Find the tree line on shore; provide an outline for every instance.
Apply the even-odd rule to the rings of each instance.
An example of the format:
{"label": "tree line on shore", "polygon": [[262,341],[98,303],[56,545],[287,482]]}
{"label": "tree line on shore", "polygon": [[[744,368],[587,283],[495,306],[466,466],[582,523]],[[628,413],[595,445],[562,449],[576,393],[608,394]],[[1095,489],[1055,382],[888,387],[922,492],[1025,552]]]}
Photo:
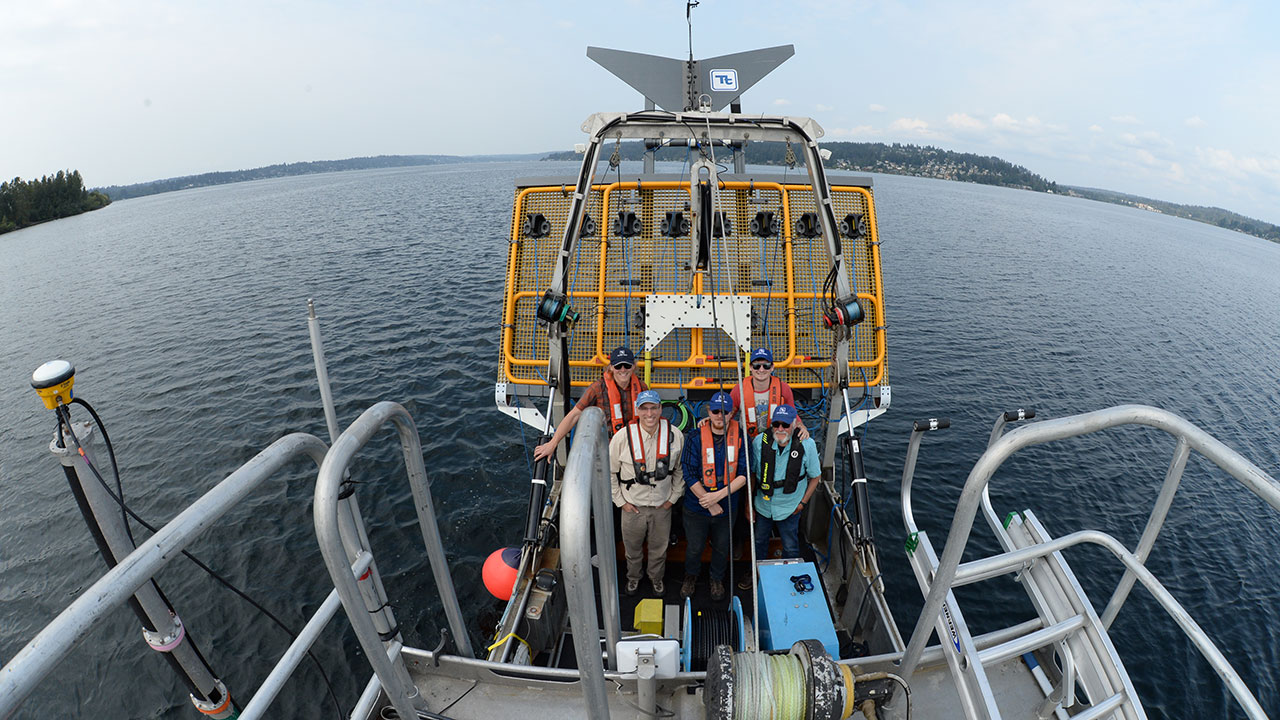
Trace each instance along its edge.
{"label": "tree line on shore", "polygon": [[60,170],[54,175],[48,175],[34,180],[26,181],[18,177],[0,184],[0,234],[50,220],[71,216],[106,206],[112,201],[108,196],[100,192],[87,190],[78,170],[65,171]]}
{"label": "tree line on shore", "polygon": [[[931,146],[838,141],[821,144],[832,153],[827,166],[837,169],[935,178],[1009,187],[1081,197],[1097,201],[1125,205],[1209,224],[1280,243],[1280,226],[1272,224],[1220,208],[1179,204],[1092,188],[1061,186],[1026,169],[997,157],[955,152]],[[785,165],[789,160],[786,146],[778,143],[752,143],[746,149],[748,163],[759,165]],[[679,145],[657,148],[655,158],[660,161],[684,162],[695,150]],[[617,152],[622,160],[637,161],[643,159],[644,145],[638,142],[623,142]],[[545,160],[579,160],[581,156],[571,152],[555,152],[547,155]],[[798,146],[792,147],[796,168],[803,168],[803,154]],[[717,161],[727,157],[730,151],[726,148],[717,148]],[[609,157],[616,145],[609,143],[601,157]]]}

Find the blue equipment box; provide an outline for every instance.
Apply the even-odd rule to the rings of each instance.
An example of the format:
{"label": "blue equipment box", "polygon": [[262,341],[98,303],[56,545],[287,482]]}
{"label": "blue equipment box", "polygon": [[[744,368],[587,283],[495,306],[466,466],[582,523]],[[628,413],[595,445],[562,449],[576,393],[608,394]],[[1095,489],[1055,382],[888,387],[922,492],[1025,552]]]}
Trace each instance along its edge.
{"label": "blue equipment box", "polygon": [[[783,560],[760,563],[757,568],[759,587],[760,617],[760,640],[763,650],[788,650],[797,641],[811,639],[819,640],[832,658],[839,659],[839,643],[817,570],[813,563]],[[809,577],[813,590],[799,591],[791,578],[805,576]],[[805,586],[803,579],[798,584]]]}

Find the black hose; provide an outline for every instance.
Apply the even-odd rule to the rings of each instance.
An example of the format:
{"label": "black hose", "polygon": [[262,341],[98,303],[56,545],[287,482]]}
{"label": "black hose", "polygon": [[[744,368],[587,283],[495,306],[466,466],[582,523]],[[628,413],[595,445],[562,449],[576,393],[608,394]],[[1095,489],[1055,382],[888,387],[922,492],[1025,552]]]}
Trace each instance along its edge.
{"label": "black hose", "polygon": [[[264,607],[188,551],[183,550],[182,554],[216,581],[243,599],[282,629],[295,641],[298,637],[297,633]],[[127,506],[123,498],[122,486],[119,496],[113,491],[98,470],[89,460],[87,456],[82,454],[85,463],[110,498],[118,504],[125,515],[132,518],[153,534],[157,532],[157,528],[152,525]],[[346,717],[327,674],[318,658],[308,649],[307,654],[313,661],[322,676],[329,694],[341,719]],[[72,400],[89,410],[103,434],[110,455],[115,466],[114,454],[110,446],[105,429],[98,416],[87,402],[79,398]],[[77,451],[82,451],[79,441],[72,428],[69,411],[63,405],[59,412],[65,415],[64,419],[68,433]],[[186,638],[202,662],[209,667],[190,635]],[[172,611],[171,606],[161,592],[161,596]],[[169,653],[164,653],[167,659],[171,657]],[[116,475],[119,484],[118,465]],[[210,674],[217,676],[210,668]],[[179,673],[184,679],[186,673]]]}

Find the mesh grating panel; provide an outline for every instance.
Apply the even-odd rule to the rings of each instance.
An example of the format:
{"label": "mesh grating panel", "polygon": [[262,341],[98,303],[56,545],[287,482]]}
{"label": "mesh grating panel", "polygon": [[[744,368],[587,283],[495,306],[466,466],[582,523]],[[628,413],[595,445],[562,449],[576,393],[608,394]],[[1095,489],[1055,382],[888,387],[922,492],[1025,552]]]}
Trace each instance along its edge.
{"label": "mesh grating panel", "polygon": [[[644,339],[644,298],[650,294],[689,293],[749,295],[752,299],[751,325],[752,347],[769,346],[779,363],[777,373],[795,388],[817,387],[833,353],[832,332],[822,324],[821,288],[831,264],[823,237],[805,238],[795,232],[794,223],[804,212],[815,212],[814,195],[807,185],[730,182],[719,191],[719,200],[730,221],[730,235],[714,242],[709,273],[691,273],[692,239],[664,236],[659,227],[670,212],[681,212],[692,229],[697,223],[688,208],[690,193],[688,182],[622,182],[593,186],[585,210],[597,227],[576,245],[570,265],[569,300],[581,316],[571,335],[570,354],[572,384],[583,386],[597,378],[613,347],[625,344],[642,354]],[[537,323],[535,312],[542,293],[550,285],[572,200],[571,189],[558,186],[521,189],[513,206],[512,237],[503,320],[502,380],[541,385],[547,362],[546,329]],[[852,380],[877,385],[888,381],[883,346],[884,308],[879,279],[876,221],[870,189],[838,186],[831,190],[837,222],[854,213],[866,217],[868,236],[855,240],[844,238],[850,282],[862,301],[869,318],[855,328],[851,351]],[[654,387],[702,387],[735,380],[734,343],[719,329],[675,329],[652,350]],[[774,213],[780,232],[760,238],[749,229],[759,213]],[[619,213],[633,213],[640,223],[640,234],[625,238],[617,226]],[[550,224],[550,233],[535,238],[524,220],[538,213]]]}

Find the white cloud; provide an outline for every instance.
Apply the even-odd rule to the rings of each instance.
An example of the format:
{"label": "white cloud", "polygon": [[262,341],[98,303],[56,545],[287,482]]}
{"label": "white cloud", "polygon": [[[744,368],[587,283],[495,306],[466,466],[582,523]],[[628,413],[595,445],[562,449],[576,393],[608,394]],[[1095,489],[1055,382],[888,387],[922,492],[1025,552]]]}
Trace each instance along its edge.
{"label": "white cloud", "polygon": [[868,106],[869,111],[878,113],[885,112],[886,108],[882,105],[873,103]]}
{"label": "white cloud", "polygon": [[879,134],[877,130],[871,126],[867,125],[862,125],[849,128],[836,128],[827,133],[831,136],[836,137],[874,137]]}
{"label": "white cloud", "polygon": [[1135,153],[1140,162],[1148,166],[1152,167],[1159,166],[1159,162],[1152,153],[1144,149],[1137,149]]}
{"label": "white cloud", "polygon": [[1199,161],[1205,165],[1233,177],[1242,178],[1249,176],[1257,176],[1269,179],[1280,186],[1280,159],[1255,156],[1237,156],[1230,150],[1207,147],[1203,148],[1197,147],[1196,154]]}
{"label": "white cloud", "polygon": [[1137,133],[1132,133],[1128,132],[1120,134],[1120,138],[1125,144],[1136,147],[1159,148],[1172,148],[1174,144],[1171,140],[1154,131],[1144,131]]}
{"label": "white cloud", "polygon": [[1103,128],[1097,124],[1089,125],[1088,131],[1095,133],[1103,133]]}
{"label": "white cloud", "polygon": [[1203,128],[1208,124],[1197,115],[1188,118],[1184,121],[1187,126],[1195,128]]}
{"label": "white cloud", "polygon": [[1063,126],[1044,122],[1037,116],[1029,116],[1022,120],[1018,120],[1006,113],[999,113],[991,118],[992,125],[995,129],[1005,132],[1028,136],[1063,135],[1067,129]]}
{"label": "white cloud", "polygon": [[823,104],[817,104],[815,108],[816,112],[830,112],[835,110],[834,107]]}
{"label": "white cloud", "polygon": [[786,106],[791,104],[791,101],[781,98],[779,98],[774,100],[772,104],[775,106]]}
{"label": "white cloud", "polygon": [[889,125],[889,129],[899,131],[911,132],[923,135],[930,134],[928,123],[922,119],[916,118],[899,118]]}
{"label": "white cloud", "polygon": [[1110,117],[1110,120],[1119,124],[1137,125],[1142,123],[1138,118],[1132,115],[1120,115]]}
{"label": "white cloud", "polygon": [[947,124],[956,128],[970,130],[980,130],[985,129],[986,125],[984,122],[965,113],[954,113],[946,117]]}

